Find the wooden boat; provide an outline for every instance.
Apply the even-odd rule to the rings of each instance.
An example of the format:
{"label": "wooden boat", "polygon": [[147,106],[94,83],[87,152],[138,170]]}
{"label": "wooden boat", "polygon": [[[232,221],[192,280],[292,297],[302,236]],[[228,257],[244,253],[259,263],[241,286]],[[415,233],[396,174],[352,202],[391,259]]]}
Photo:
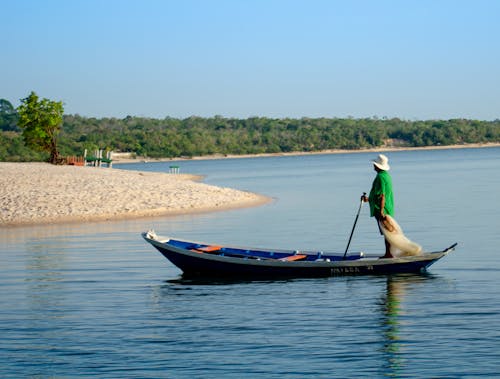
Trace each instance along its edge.
{"label": "wooden boat", "polygon": [[287,277],[314,277],[344,275],[386,274],[399,273],[417,273],[425,271],[432,264],[454,250],[456,243],[441,251],[426,253],[417,256],[383,259],[373,256],[367,256],[363,253],[337,254],[321,252],[247,248],[224,246],[157,236],[153,230],[142,234],[143,238],[152,245],[177,267],[182,270],[184,277],[252,277],[258,278]]}

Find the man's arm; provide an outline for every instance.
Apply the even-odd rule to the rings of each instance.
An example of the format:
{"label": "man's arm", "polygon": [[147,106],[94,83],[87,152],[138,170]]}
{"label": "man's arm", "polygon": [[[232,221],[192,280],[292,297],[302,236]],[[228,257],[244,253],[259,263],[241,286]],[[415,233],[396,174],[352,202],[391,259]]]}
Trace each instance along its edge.
{"label": "man's arm", "polygon": [[380,200],[380,215],[382,219],[386,219],[384,218],[386,217],[384,213],[385,203],[385,196],[386,195],[382,194],[379,196]]}

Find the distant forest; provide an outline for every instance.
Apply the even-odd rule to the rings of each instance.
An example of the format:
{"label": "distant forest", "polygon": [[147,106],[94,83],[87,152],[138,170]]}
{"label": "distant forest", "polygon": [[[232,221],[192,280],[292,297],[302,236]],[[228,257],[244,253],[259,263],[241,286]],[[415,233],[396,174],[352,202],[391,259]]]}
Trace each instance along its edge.
{"label": "distant forest", "polygon": [[[122,119],[114,118],[89,118],[76,115],[65,115],[58,143],[61,155],[82,155],[84,150],[92,151],[100,149],[134,153],[138,156],[154,158],[172,158],[211,155],[307,152],[335,149],[353,150],[389,146],[415,147],[495,142],[500,142],[500,120],[484,121],[461,119],[417,121],[402,120],[397,118],[386,119],[370,118],[357,119],[351,118],[321,118],[281,119],[258,117],[240,119],[217,116],[209,118],[193,117],[182,119],[171,118],[159,119],[128,116]],[[21,133],[17,125],[17,112],[8,101],[0,99],[0,161],[42,161],[48,159],[44,154],[30,150],[24,144]]]}

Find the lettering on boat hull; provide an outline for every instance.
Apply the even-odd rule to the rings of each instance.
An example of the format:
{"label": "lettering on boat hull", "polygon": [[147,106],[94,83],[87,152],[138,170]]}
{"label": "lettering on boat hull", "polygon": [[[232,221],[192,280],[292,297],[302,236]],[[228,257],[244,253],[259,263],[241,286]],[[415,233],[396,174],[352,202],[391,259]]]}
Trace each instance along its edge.
{"label": "lettering on boat hull", "polygon": [[[362,273],[362,272],[359,267],[339,267],[337,268],[332,268],[331,270],[331,274],[333,275],[354,274]],[[367,266],[363,267],[363,272],[368,272],[373,271],[373,266]]]}

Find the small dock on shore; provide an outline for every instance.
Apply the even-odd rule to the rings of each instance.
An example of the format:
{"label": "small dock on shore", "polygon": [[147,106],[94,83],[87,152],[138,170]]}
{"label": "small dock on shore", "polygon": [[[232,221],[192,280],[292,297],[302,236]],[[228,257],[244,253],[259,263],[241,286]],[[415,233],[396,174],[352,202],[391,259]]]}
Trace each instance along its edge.
{"label": "small dock on shore", "polygon": [[84,153],[84,157],[85,165],[90,166],[99,167],[103,167],[103,165],[107,165],[108,169],[112,167],[113,157],[113,151],[105,151],[102,149],[98,149],[100,150],[95,150],[93,155],[88,156],[86,149]]}

